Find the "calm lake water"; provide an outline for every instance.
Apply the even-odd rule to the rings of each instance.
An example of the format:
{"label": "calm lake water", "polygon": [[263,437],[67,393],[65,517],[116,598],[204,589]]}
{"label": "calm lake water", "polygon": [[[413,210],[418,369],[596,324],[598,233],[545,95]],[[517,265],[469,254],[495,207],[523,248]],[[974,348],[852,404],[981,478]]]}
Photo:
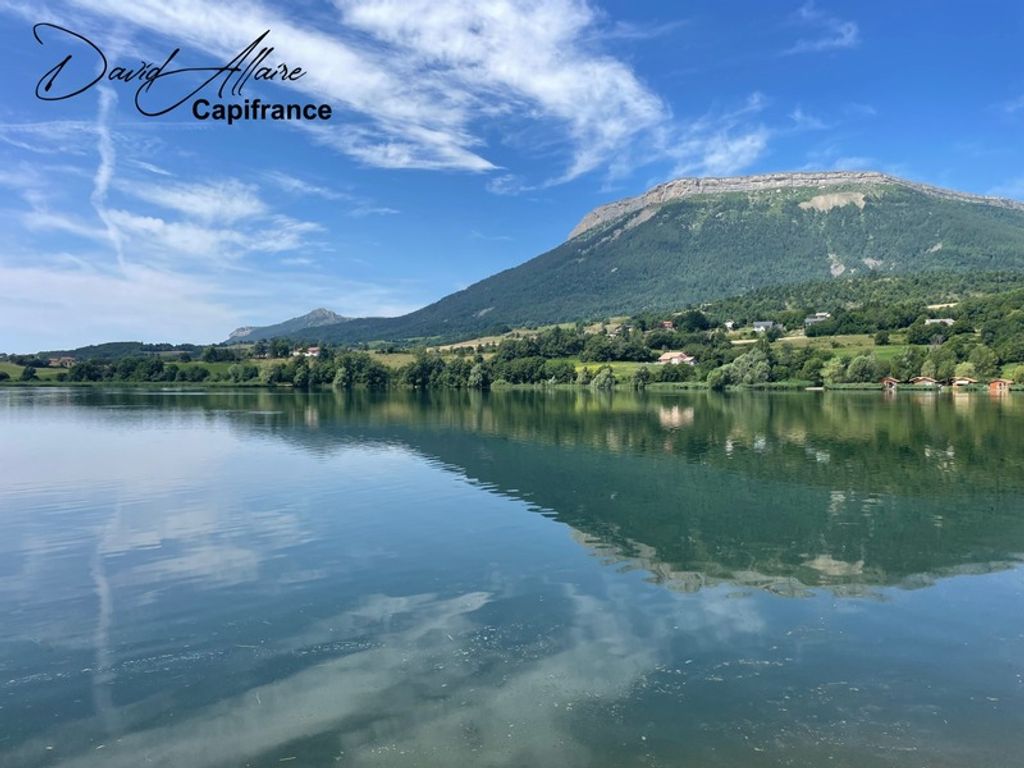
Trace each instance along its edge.
{"label": "calm lake water", "polygon": [[729,766],[1005,766],[1022,764],[1024,730],[1024,396],[853,393],[613,395],[531,392],[368,395],[0,388],[0,765],[5,766]]}

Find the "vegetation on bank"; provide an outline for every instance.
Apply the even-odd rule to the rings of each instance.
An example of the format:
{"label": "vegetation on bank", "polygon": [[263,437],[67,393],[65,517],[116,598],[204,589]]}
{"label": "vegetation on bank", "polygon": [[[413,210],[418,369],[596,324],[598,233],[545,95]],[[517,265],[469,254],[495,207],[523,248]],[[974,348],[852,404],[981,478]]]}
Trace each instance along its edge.
{"label": "vegetation on bank", "polygon": [[[757,291],[747,301],[733,300],[672,313],[645,313],[613,323],[553,327],[516,333],[484,343],[449,346],[442,351],[388,347],[374,351],[297,344],[287,339],[260,340],[253,344],[184,349],[163,345],[112,344],[86,348],[109,356],[48,358],[43,355],[10,355],[0,362],[0,380],[30,383],[92,382],[315,387],[481,388],[529,385],[576,385],[596,388],[666,386],[782,388],[795,387],[877,387],[882,377],[891,376],[904,383],[919,375],[943,382],[958,377],[985,381],[1000,376],[1024,383],[1024,277],[986,276],[889,280],[877,278],[839,288],[832,284],[809,284],[797,293],[792,288]],[[942,287],[961,296],[957,302],[929,303]],[[664,352],[686,353],[679,364],[656,364]],[[776,324],[762,334],[745,327],[754,318]],[[992,288],[1009,285],[1012,289],[980,294],[969,286]],[[856,284],[862,300],[853,303],[845,292]],[[805,325],[806,317],[821,313],[816,322]]]}

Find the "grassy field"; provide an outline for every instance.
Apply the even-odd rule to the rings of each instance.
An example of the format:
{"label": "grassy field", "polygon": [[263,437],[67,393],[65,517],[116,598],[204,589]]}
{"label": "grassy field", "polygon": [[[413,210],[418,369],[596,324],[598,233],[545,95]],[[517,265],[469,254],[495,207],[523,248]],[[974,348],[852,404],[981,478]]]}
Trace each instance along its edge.
{"label": "grassy field", "polygon": [[[23,370],[23,366],[8,362],[0,362],[0,371],[6,372],[10,376],[11,380],[19,380]],[[66,369],[58,368],[37,368],[37,377],[42,380],[55,379],[57,375]]]}
{"label": "grassy field", "polygon": [[646,365],[653,365],[653,363],[645,363],[622,361],[606,362],[588,362],[584,363],[577,358],[564,358],[563,360],[573,365],[577,371],[588,368],[595,373],[601,368],[607,366],[611,368],[616,378],[630,377],[638,369]]}
{"label": "grassy field", "polygon": [[905,334],[893,333],[890,337],[890,344],[883,346],[878,346],[874,343],[873,336],[868,334],[861,334],[839,335],[832,337],[807,337],[802,334],[784,337],[775,343],[803,347],[808,347],[833,351],[842,356],[854,356],[873,353],[880,359],[889,360],[897,356],[906,350],[908,346],[905,342]]}
{"label": "grassy field", "polygon": [[[428,351],[445,353],[460,347],[475,347],[483,345],[497,344],[506,339],[520,337],[532,337],[543,331],[547,331],[559,326],[570,331],[576,327],[574,323],[562,323],[542,326],[535,328],[517,328],[507,333],[498,335],[481,336],[450,344],[441,345],[434,347],[427,347]],[[589,332],[596,332],[601,328],[600,324],[588,327]]]}

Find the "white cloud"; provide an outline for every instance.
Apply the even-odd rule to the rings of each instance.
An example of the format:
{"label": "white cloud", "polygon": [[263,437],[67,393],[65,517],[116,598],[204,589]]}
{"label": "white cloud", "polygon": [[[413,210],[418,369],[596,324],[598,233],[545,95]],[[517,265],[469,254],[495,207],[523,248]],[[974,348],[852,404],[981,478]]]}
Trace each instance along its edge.
{"label": "white cloud", "polygon": [[401,213],[398,209],[380,204],[348,191],[340,191],[306,181],[289,174],[278,171],[272,171],[264,173],[264,178],[287,193],[300,196],[311,196],[333,201],[342,200],[349,202],[351,207],[345,212],[349,217],[360,218],[376,215],[389,215]]}
{"label": "white cloud", "polygon": [[1003,111],[1009,114],[1014,114],[1020,111],[1024,110],[1024,94],[1018,97],[1007,101],[1001,104]]}
{"label": "white cloud", "polygon": [[788,115],[794,124],[795,128],[802,130],[822,130],[828,127],[826,123],[816,116],[807,112],[802,107],[798,106]]}
{"label": "white cloud", "polygon": [[586,50],[579,41],[596,22],[594,11],[581,0],[556,0],[546,3],[493,0],[481,3],[470,0],[370,0],[363,2],[337,0],[349,24],[392,46],[404,62],[418,71],[440,71],[447,85],[457,91],[459,103],[495,96],[498,104],[525,111],[535,118],[552,118],[566,126],[573,144],[573,161],[562,177],[570,179],[604,164],[613,152],[639,134],[658,125],[667,115],[662,102],[643,86],[628,67],[616,59]]}
{"label": "white cloud", "polygon": [[95,122],[71,120],[55,120],[42,122],[6,123],[0,124],[0,140],[12,146],[38,154],[82,155],[92,148],[96,129]]}
{"label": "white cloud", "polygon": [[1020,200],[1024,200],[1024,176],[1019,176],[994,187],[989,190],[987,194],[998,197],[1010,198]]}
{"label": "white cloud", "polygon": [[0,349],[28,351],[50,348],[62,348],[100,341],[138,339],[142,333],[152,341],[191,341],[210,338],[211,328],[231,328],[237,325],[237,315],[211,296],[210,286],[202,280],[141,266],[127,265],[116,273],[89,269],[60,269],[48,264],[16,267],[0,264],[0,302],[3,306],[0,328]]}
{"label": "white cloud", "polygon": [[134,159],[129,161],[133,165],[154,174],[167,177],[175,175],[167,170],[149,162]]}
{"label": "white cloud", "polygon": [[651,22],[645,23],[618,21],[614,23],[607,29],[599,31],[598,36],[602,39],[637,41],[645,41],[667,36],[688,25],[688,21],[683,18],[666,22]]}
{"label": "white cloud", "polygon": [[362,218],[370,216],[383,215],[392,215],[400,213],[398,209],[366,203],[358,205],[349,211],[348,215],[355,218]]}
{"label": "white cloud", "polygon": [[865,118],[873,117],[877,115],[877,108],[870,104],[854,102],[850,102],[843,106],[843,111],[847,116]]}
{"label": "white cloud", "polygon": [[322,231],[322,226],[313,222],[299,221],[283,215],[274,215],[258,226],[239,229],[206,225],[190,221],[169,221],[160,217],[139,215],[125,210],[110,210],[109,217],[132,247],[132,252],[149,258],[162,257],[168,261],[180,263],[193,260],[201,260],[212,266],[230,266],[232,262],[252,253],[277,253],[297,249],[307,244],[306,235]]}
{"label": "white cloud", "polygon": [[85,222],[76,217],[43,209],[35,209],[22,214],[21,220],[25,228],[31,231],[55,231],[62,232],[93,240],[108,242],[108,231],[91,223]]}
{"label": "white cloud", "polygon": [[114,172],[116,161],[116,152],[110,126],[117,101],[116,93],[110,87],[104,86],[99,89],[99,108],[95,126],[97,141],[97,149],[100,161],[95,172],[90,202],[106,229],[107,235],[114,250],[119,263],[124,264],[123,239],[107,208],[107,195]]}
{"label": "white cloud", "polygon": [[338,118],[330,125],[311,128],[312,137],[371,166],[486,171],[495,166],[482,156],[484,126],[496,117],[548,121],[563,130],[571,159],[558,178],[570,179],[600,166],[635,138],[668,119],[667,109],[626,64],[595,49],[590,37],[600,18],[585,0],[492,0],[480,3],[463,0],[373,0],[358,3],[338,0],[339,23],[335,29],[304,27],[267,5],[231,0],[214,5],[197,0],[116,2],[112,0],[72,0],[73,4],[86,11],[162,34],[176,41],[186,39],[210,54],[232,56],[250,42],[255,30],[271,29],[277,56],[308,71],[293,87],[334,105]]}
{"label": "white cloud", "polygon": [[811,38],[802,38],[783,53],[787,54],[811,53],[854,48],[861,43],[858,23],[853,21],[840,19],[817,8],[813,1],[808,1],[797,11],[796,18],[798,23],[813,30],[816,36]]}
{"label": "white cloud", "polygon": [[880,166],[878,161],[872,157],[862,156],[843,156],[835,159],[832,167],[836,170],[872,170]]}
{"label": "white cloud", "polygon": [[493,242],[511,242],[513,238],[507,235],[488,235],[475,230],[470,230],[468,237],[472,239]]}
{"label": "white cloud", "polygon": [[756,91],[737,109],[723,113],[709,113],[688,124],[683,131],[667,135],[663,138],[665,154],[676,161],[671,176],[697,175],[724,176],[734,174],[750,166],[764,154],[772,132],[756,121],[756,117],[767,107],[767,99]]}
{"label": "white cloud", "polygon": [[188,183],[171,183],[164,181],[156,183],[123,182],[119,188],[139,199],[204,221],[229,223],[266,214],[268,206],[260,199],[256,185],[242,183],[234,178],[210,182]]}
{"label": "white cloud", "polygon": [[715,135],[705,142],[699,168],[704,173],[715,175],[731,175],[749,166],[761,155],[767,144],[767,131],[762,129],[737,136],[731,136],[724,134]]}
{"label": "white cloud", "polygon": [[311,183],[286,173],[278,171],[270,171],[263,174],[266,179],[284,191],[296,195],[320,197],[327,200],[337,200],[346,199],[350,197],[347,193],[340,192],[324,186]]}
{"label": "white cloud", "polygon": [[486,185],[486,189],[493,194],[504,195],[517,195],[529,191],[534,191],[536,187],[528,184],[520,175],[514,174],[503,174],[494,177],[489,180]]}

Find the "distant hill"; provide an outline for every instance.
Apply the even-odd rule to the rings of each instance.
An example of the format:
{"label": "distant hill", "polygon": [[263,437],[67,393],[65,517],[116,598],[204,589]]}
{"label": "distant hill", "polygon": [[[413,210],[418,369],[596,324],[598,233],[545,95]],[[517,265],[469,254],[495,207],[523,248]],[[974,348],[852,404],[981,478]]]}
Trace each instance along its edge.
{"label": "distant hill", "polygon": [[314,327],[293,322],[247,332],[244,339],[286,334],[298,339],[351,343],[374,340],[459,339],[488,332],[500,327],[571,321],[662,310],[732,296],[767,287],[879,274],[910,274],[923,272],[1024,271],[1024,203],[976,196],[922,185],[879,173],[832,172],[776,174],[718,179],[680,179],[659,186],[640,196],[602,206],[583,218],[565,243],[514,268],[504,271],[407,315],[395,318],[360,318]]}
{"label": "distant hill", "polygon": [[123,341],[119,342],[108,342],[71,349],[39,351],[36,355],[42,359],[65,357],[72,357],[78,360],[89,360],[112,361],[119,360],[125,357],[159,355],[185,352],[191,354],[197,354],[202,352],[202,347],[192,344],[148,343],[136,341]]}
{"label": "distant hill", "polygon": [[259,327],[249,326],[238,328],[231,333],[227,341],[232,343],[256,341],[262,339],[268,339],[276,337],[317,338],[314,329],[347,322],[351,319],[324,308],[317,308],[306,314],[274,325]]}

